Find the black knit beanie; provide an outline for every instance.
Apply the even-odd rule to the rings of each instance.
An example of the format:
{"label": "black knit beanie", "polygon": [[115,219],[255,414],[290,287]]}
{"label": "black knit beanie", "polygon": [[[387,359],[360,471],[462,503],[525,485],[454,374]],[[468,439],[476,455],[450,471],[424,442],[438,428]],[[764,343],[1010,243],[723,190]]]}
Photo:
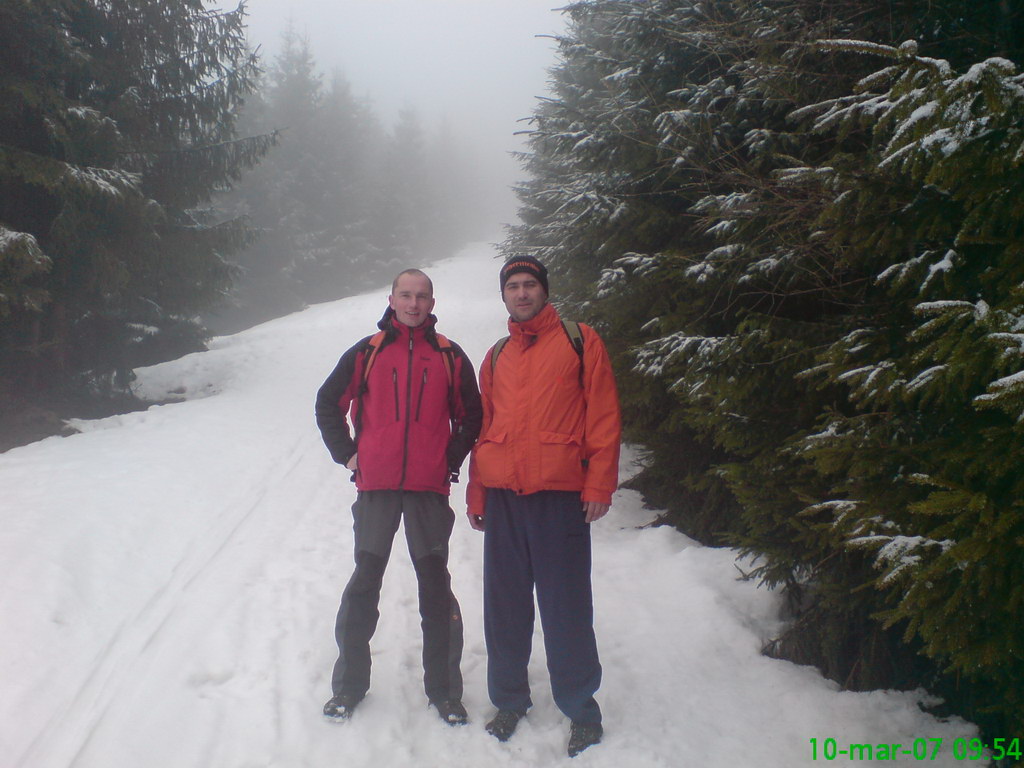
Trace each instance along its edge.
{"label": "black knit beanie", "polygon": [[523,272],[534,276],[541,284],[546,294],[549,294],[548,273],[547,268],[538,260],[531,256],[517,256],[508,260],[502,267],[500,273],[500,288],[502,292],[508,279],[512,274]]}

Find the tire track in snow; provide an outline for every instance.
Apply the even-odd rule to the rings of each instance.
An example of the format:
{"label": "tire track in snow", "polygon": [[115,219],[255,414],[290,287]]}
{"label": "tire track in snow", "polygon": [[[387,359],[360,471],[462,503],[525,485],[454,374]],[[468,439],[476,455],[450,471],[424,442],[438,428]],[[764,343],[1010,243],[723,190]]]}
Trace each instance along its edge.
{"label": "tire track in snow", "polygon": [[[32,768],[42,765],[78,767],[90,749],[102,724],[117,714],[130,690],[146,686],[145,672],[158,646],[179,641],[186,655],[191,637],[189,617],[196,605],[202,606],[218,591],[205,588],[210,574],[233,545],[264,511],[265,517],[273,523],[273,510],[266,510],[266,500],[277,485],[288,480],[306,457],[306,452],[293,449],[286,456],[288,464],[264,473],[257,488],[239,490],[239,499],[213,518],[214,523],[186,550],[183,558],[174,566],[167,579],[135,613],[122,621],[96,659],[92,671],[65,708],[50,719],[17,765]],[[148,690],[150,696],[159,699],[160,690]],[[184,623],[184,630],[174,629],[175,622]],[[289,511],[302,511],[299,506]]]}

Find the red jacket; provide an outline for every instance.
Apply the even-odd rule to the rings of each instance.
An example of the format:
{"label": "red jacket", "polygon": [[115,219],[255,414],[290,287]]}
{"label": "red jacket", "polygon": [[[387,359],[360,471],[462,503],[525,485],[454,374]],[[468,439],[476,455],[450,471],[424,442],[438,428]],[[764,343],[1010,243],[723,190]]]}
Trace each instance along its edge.
{"label": "red jacket", "polygon": [[[452,343],[452,374],[451,381],[434,328],[437,319],[432,315],[420,326],[413,329],[394,320],[390,308],[378,325],[386,333],[363,388],[364,371],[372,337],[366,337],[347,351],[319,390],[316,403],[316,419],[324,441],[336,463],[345,464],[358,452],[358,470],[353,476],[358,490],[401,490],[449,493],[451,479],[456,476],[479,431],[481,419],[480,399],[472,365],[460,347]],[[352,421],[354,436],[350,433],[348,419]]]}
{"label": "red jacket", "polygon": [[480,369],[480,384],[483,406],[483,424],[480,438],[473,450],[467,499],[470,514],[483,516],[486,488],[505,488],[525,495],[543,490],[581,491],[582,500],[609,503],[617,485],[621,425],[617,391],[611,366],[604,344],[593,329],[580,323],[584,343],[582,387],[579,374],[580,360],[553,306],[548,304],[534,319],[521,323],[509,320],[510,337],[500,353],[492,374],[491,347]]}

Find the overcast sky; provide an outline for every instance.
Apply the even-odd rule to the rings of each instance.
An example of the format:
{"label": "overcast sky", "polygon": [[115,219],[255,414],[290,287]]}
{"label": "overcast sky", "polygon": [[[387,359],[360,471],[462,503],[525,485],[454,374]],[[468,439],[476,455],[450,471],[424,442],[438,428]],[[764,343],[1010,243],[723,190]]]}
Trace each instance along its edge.
{"label": "overcast sky", "polygon": [[[469,148],[486,170],[494,185],[503,189],[524,175],[507,154],[523,146],[514,133],[527,127],[518,121],[531,115],[538,96],[546,95],[547,70],[555,61],[555,43],[544,35],[558,34],[566,23],[556,0],[248,0],[250,42],[260,45],[268,64],[278,50],[281,31],[291,18],[296,31],[309,39],[313,53],[326,74],[337,68],[348,78],[356,95],[370,96],[376,113],[389,125],[401,108],[413,107],[426,130],[435,131],[444,118],[473,145]],[[505,202],[504,216],[512,217],[514,202],[506,191],[498,197]]]}

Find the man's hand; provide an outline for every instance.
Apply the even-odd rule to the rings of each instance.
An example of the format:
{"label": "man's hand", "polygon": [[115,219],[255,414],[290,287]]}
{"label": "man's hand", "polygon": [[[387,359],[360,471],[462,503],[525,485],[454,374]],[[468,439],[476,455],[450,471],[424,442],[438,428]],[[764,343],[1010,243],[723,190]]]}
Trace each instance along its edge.
{"label": "man's hand", "polygon": [[470,513],[466,513],[470,524],[473,529],[479,531],[484,531],[484,517]]}
{"label": "man's hand", "polygon": [[349,470],[356,471],[358,468],[358,454],[354,454],[345,465]]}
{"label": "man's hand", "polygon": [[585,514],[585,522],[589,524],[603,517],[610,510],[610,504],[590,501],[583,503],[583,510]]}

